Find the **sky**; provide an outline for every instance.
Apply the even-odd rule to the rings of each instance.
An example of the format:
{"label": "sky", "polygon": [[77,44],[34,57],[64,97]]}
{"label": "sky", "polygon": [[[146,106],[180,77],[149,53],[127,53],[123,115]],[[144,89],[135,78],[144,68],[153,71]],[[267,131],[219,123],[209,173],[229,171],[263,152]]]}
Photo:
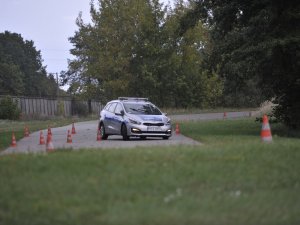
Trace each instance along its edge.
{"label": "sky", "polygon": [[[90,7],[90,0],[0,0],[0,33],[7,31],[20,34],[24,40],[32,40],[37,50],[41,50],[42,59],[44,60],[43,65],[46,66],[47,73],[59,73],[63,70],[67,70],[67,59],[72,59],[73,56],[68,51],[73,47],[68,40],[68,38],[74,36],[75,31],[79,29],[78,28],[75,23],[76,19],[81,11],[83,20],[86,23],[90,22],[90,15],[89,11]],[[160,0],[164,3],[169,1]]]}

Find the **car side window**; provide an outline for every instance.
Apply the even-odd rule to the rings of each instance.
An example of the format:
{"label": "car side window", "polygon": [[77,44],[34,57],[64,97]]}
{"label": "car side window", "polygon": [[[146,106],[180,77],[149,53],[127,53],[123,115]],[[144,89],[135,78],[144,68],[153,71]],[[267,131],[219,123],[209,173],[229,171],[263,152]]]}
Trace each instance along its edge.
{"label": "car side window", "polygon": [[107,104],[104,109],[107,111],[108,111],[108,110],[111,105],[112,104]]}
{"label": "car side window", "polygon": [[114,113],[115,108],[117,104],[118,103],[112,103],[110,107],[109,106],[108,111]]}
{"label": "car side window", "polygon": [[121,114],[121,112],[123,109],[122,105],[119,103],[118,104],[115,109],[115,113],[117,114]]}

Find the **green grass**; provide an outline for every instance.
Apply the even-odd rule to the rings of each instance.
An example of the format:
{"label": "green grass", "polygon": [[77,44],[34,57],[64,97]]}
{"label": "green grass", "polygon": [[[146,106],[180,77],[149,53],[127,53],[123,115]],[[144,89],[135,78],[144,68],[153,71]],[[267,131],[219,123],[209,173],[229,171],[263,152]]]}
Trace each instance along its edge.
{"label": "green grass", "polygon": [[[214,146],[219,144],[222,145],[227,143],[234,144],[232,141],[240,142],[242,139],[244,145],[246,140],[246,142],[251,142],[255,141],[260,143],[260,139],[261,123],[253,121],[256,120],[252,118],[250,119],[226,120],[205,121],[197,122],[186,122],[180,125],[182,131],[186,135],[202,142],[207,143]],[[291,130],[284,126],[278,123],[270,124],[273,135],[274,140],[281,137],[287,137],[286,141],[291,139],[288,138],[300,138],[300,130]],[[281,141],[285,139],[279,139]]]}
{"label": "green grass", "polygon": [[49,154],[25,155],[12,155],[0,157],[0,224],[109,224],[155,224],[159,225],[204,224],[216,225],[229,224],[284,224],[291,225],[300,223],[299,211],[300,207],[300,140],[296,138],[282,137],[284,128],[278,125],[273,128],[274,141],[270,144],[261,143],[259,136],[260,124],[248,120],[233,120],[185,123],[180,126],[182,132],[202,142],[203,146],[195,147],[182,146],[163,148],[148,148],[77,151],[59,151]]}
{"label": "green grass", "polygon": [[162,112],[166,113],[170,115],[190,114],[209,113],[214,113],[233,112],[241,112],[246,111],[244,112],[252,111],[256,111],[259,109],[255,108],[207,108],[203,109],[195,108],[161,108]]}

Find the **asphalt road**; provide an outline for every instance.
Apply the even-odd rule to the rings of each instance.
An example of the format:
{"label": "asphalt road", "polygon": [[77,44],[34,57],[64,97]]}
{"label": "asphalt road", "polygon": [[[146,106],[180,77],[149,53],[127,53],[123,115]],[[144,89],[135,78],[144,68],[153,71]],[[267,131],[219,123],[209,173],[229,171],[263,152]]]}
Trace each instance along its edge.
{"label": "asphalt road", "polygon": [[176,115],[172,115],[170,116],[173,122],[174,121],[189,121],[208,120],[229,119],[233,119],[246,117],[253,116],[257,114],[257,112],[252,111],[248,112],[234,112],[216,113],[208,113],[194,114]]}
{"label": "asphalt road", "polygon": [[[54,149],[71,149],[75,150],[82,149],[101,149],[124,148],[129,148],[153,146],[171,146],[185,145],[196,146],[202,144],[198,142],[182,135],[173,133],[172,137],[168,140],[164,140],[161,138],[147,138],[145,141],[138,138],[131,138],[130,141],[123,141],[121,136],[109,136],[108,140],[97,141],[97,129],[98,121],[89,121],[87,122],[83,122],[75,123],[76,134],[72,135],[72,143],[67,143],[67,138],[68,130],[72,131],[72,125],[64,126],[65,127],[52,128],[52,141]],[[46,152],[46,145],[39,145],[40,136],[40,132],[35,132],[30,134],[30,136],[22,139],[17,142],[17,147],[9,147],[0,154],[23,153],[29,153]],[[206,114],[174,115],[169,117],[174,121],[203,120],[224,119],[224,113],[208,113]],[[249,117],[249,112],[231,112],[226,114],[226,119],[231,119],[245,117]],[[47,130],[43,130],[44,137],[46,141]]]}

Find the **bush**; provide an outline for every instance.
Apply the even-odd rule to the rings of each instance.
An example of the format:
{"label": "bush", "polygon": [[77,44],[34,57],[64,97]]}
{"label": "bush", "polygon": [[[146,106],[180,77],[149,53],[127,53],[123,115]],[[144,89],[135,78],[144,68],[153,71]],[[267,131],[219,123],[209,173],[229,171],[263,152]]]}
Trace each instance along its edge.
{"label": "bush", "polygon": [[7,96],[0,100],[0,119],[18,120],[20,116],[20,112],[21,112],[19,108],[18,107],[17,102],[13,100],[13,98],[9,96]]}
{"label": "bush", "polygon": [[88,115],[88,109],[87,104],[86,104],[83,102],[75,100],[73,100],[72,103],[72,113],[73,115],[84,116],[84,117]]}
{"label": "bush", "polygon": [[60,116],[64,116],[65,112],[64,102],[60,100],[59,100],[57,104],[57,115]]}
{"label": "bush", "polygon": [[285,92],[287,93],[286,94],[276,99],[278,104],[274,111],[277,119],[285,123],[288,126],[295,129],[300,129],[300,101],[299,97],[300,85],[300,81],[297,88],[290,88],[290,90]]}

